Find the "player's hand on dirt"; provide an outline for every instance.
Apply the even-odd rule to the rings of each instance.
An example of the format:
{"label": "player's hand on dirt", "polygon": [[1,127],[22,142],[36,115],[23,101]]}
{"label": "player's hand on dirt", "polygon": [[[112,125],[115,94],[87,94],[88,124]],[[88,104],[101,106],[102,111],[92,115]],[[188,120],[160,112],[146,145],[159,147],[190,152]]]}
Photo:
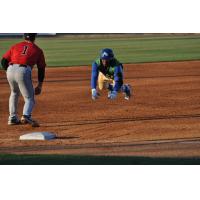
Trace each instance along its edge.
{"label": "player's hand on dirt", "polygon": [[99,94],[96,89],[92,89],[91,91],[92,95],[92,99],[95,100],[99,97]]}
{"label": "player's hand on dirt", "polygon": [[41,94],[42,90],[42,84],[40,82],[37,87],[35,89],[35,95],[37,95]]}
{"label": "player's hand on dirt", "polygon": [[117,95],[117,92],[115,91],[111,91],[113,92],[109,92],[108,97],[108,99],[112,99],[110,100],[116,99]]}

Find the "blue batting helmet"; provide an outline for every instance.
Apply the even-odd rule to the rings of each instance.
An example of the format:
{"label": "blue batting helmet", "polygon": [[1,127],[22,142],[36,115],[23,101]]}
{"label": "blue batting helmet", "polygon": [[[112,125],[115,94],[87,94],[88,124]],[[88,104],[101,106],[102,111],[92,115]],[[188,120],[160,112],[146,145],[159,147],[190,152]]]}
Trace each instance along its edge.
{"label": "blue batting helmet", "polygon": [[110,60],[114,58],[114,54],[112,49],[106,48],[104,49],[102,49],[100,54],[100,58],[104,60]]}

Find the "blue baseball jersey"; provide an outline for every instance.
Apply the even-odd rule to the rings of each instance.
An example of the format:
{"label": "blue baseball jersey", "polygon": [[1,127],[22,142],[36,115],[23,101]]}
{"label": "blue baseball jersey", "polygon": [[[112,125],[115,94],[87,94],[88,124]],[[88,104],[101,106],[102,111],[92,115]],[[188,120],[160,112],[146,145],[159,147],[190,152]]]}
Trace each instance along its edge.
{"label": "blue baseball jersey", "polygon": [[108,66],[107,67],[103,66],[102,62],[100,58],[99,58],[95,60],[92,65],[91,85],[91,88],[94,89],[94,88],[96,89],[99,72],[103,73],[106,77],[111,79],[115,81],[115,86],[114,84],[113,90],[116,91],[120,90],[120,89],[123,84],[123,67],[121,63],[116,59],[115,58],[110,61]]}

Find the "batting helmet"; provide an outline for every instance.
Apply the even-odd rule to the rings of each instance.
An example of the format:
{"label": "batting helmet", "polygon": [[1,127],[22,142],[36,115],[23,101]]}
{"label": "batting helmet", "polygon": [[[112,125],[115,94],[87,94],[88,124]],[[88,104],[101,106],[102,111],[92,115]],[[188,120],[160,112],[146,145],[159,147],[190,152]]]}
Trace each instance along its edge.
{"label": "batting helmet", "polygon": [[102,49],[100,54],[100,58],[104,60],[110,60],[114,58],[114,54],[112,49],[106,48],[104,49]]}
{"label": "batting helmet", "polygon": [[24,33],[24,36],[25,40],[34,41],[37,35],[37,33]]}

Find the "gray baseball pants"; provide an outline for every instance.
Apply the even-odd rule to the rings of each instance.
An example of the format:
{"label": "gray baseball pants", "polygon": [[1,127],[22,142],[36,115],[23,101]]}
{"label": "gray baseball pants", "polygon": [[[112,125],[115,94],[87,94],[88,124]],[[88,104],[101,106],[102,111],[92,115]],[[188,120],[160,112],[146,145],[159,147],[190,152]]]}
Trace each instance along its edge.
{"label": "gray baseball pants", "polygon": [[9,100],[9,119],[18,118],[17,114],[18,100],[21,92],[25,102],[23,109],[23,115],[31,116],[33,108],[35,103],[34,96],[34,90],[32,82],[32,70],[30,66],[24,67],[22,67],[17,64],[12,64],[14,65],[10,65],[7,70],[7,79],[9,83],[11,91],[11,92]]}

